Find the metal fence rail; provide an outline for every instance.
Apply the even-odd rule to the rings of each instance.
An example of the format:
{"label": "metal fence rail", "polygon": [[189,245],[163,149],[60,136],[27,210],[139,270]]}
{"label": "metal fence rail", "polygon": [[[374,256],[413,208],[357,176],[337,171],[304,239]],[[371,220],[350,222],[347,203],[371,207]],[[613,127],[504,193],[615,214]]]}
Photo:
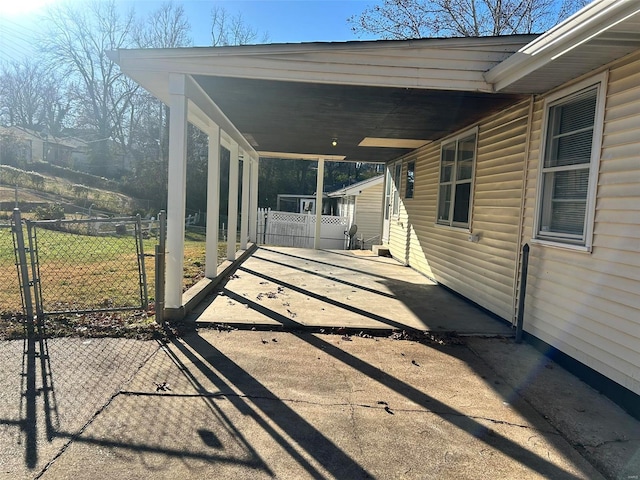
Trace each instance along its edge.
{"label": "metal fence rail", "polygon": [[35,300],[38,313],[51,314],[143,309],[148,309],[148,300],[141,223],[140,217],[113,219],[68,220],[46,221],[26,221],[32,265],[32,280],[35,286]]}
{"label": "metal fence rail", "polygon": [[19,282],[17,274],[14,243],[11,224],[3,224],[0,224],[0,314],[14,314],[22,311],[22,302]]}

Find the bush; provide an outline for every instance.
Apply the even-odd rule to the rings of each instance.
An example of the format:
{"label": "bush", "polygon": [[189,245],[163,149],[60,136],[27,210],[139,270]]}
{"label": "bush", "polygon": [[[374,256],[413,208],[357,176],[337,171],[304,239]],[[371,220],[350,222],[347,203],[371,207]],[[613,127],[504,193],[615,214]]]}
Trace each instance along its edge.
{"label": "bush", "polygon": [[58,203],[48,204],[47,206],[43,206],[37,207],[35,211],[35,215],[36,219],[41,220],[60,220],[65,218],[65,214],[64,207]]}

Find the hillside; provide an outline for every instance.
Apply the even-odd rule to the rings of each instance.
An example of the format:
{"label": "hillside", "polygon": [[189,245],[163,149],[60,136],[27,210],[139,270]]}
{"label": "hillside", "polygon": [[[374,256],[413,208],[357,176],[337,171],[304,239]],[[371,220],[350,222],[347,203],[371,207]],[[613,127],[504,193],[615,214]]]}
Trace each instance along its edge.
{"label": "hillside", "polygon": [[[80,183],[76,183],[66,178],[49,174],[23,170],[0,164],[0,215],[7,217],[15,206],[17,196],[18,207],[25,212],[29,212],[40,206],[48,204],[61,204],[64,208],[65,212],[70,213],[80,212],[86,214],[90,209],[92,213],[110,215],[129,215],[139,211],[145,211],[149,209],[149,203],[106,188],[91,187]],[[116,185],[115,182],[105,181],[104,183]]]}

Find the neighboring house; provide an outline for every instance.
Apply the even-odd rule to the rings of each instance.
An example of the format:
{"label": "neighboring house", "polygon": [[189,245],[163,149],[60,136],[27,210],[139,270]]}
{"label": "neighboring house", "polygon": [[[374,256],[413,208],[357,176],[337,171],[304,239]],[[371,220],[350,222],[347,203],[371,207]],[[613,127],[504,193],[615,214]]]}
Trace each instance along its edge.
{"label": "neighboring house", "polygon": [[[0,139],[4,143],[7,141],[14,143],[18,148],[16,160],[26,164],[43,161],[56,165],[66,167],[70,167],[72,154],[74,147],[67,139],[57,137],[33,130],[21,127],[12,126],[10,127],[0,127]],[[3,163],[1,158],[0,163]]]}
{"label": "neighboring house", "polygon": [[335,198],[337,202],[336,215],[348,217],[348,225],[357,225],[356,239],[361,239],[364,245],[358,243],[358,247],[369,249],[374,245],[380,244],[383,218],[382,214],[383,210],[383,186],[384,176],[380,175],[351,185],[327,194],[329,198]]}
{"label": "neighboring house", "polygon": [[[317,159],[319,193],[325,160],[386,162],[383,238],[394,257],[509,322],[515,321],[523,286],[520,282],[523,245],[531,246],[523,314],[525,331],[532,342],[554,353],[558,360],[581,371],[590,382],[640,417],[640,1],[596,0],[543,35],[366,42],[119,51],[109,53],[124,71],[171,107],[168,250],[182,251],[187,119],[210,136],[210,160],[215,164],[221,144],[230,150],[232,163],[250,162],[242,194],[255,199],[255,172],[260,157]],[[176,258],[167,262],[166,304],[169,313],[182,314],[182,259]],[[254,215],[253,208],[242,218],[241,241],[254,237],[244,218]],[[236,208],[237,190],[230,189],[230,208]],[[208,258],[216,256],[213,241]]]}

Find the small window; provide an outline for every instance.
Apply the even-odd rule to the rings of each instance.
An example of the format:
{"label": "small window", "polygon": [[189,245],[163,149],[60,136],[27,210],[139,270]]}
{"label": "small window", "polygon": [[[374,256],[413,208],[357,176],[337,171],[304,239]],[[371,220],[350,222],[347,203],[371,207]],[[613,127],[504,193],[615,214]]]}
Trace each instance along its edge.
{"label": "small window", "polygon": [[414,190],[414,182],[415,164],[414,160],[408,163],[407,168],[406,180],[405,197],[408,199],[413,198]]}
{"label": "small window", "polygon": [[477,134],[474,130],[473,134],[468,132],[443,144],[441,148],[441,158],[437,218],[437,223],[439,224],[457,227],[468,227],[470,219],[473,178],[476,155],[476,142]]}
{"label": "small window", "polygon": [[592,228],[592,215],[595,192],[597,165],[600,147],[599,142],[600,134],[595,132],[602,123],[598,118],[598,100],[600,84],[595,84],[546,104],[546,134],[541,163],[540,182],[536,238],[583,246],[587,246]]}

